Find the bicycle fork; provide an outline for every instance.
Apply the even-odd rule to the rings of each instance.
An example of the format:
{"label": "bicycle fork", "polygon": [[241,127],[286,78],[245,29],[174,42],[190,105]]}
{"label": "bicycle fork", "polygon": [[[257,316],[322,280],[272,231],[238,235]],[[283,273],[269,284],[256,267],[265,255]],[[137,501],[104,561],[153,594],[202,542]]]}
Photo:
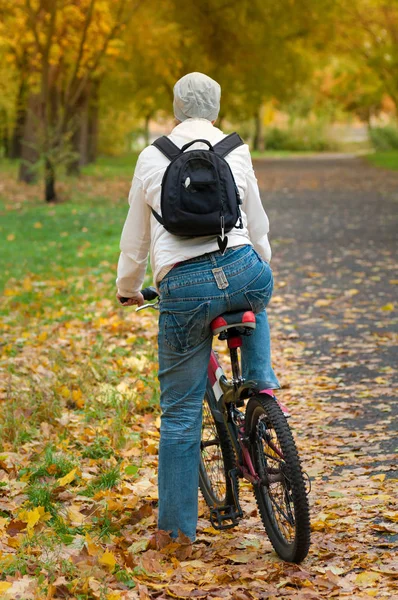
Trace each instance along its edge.
{"label": "bicycle fork", "polygon": [[238,429],[238,440],[242,456],[241,463],[237,469],[239,476],[245,479],[254,485],[261,483],[261,480],[254,467],[250,454],[248,447],[248,438],[244,434],[244,428],[243,426]]}

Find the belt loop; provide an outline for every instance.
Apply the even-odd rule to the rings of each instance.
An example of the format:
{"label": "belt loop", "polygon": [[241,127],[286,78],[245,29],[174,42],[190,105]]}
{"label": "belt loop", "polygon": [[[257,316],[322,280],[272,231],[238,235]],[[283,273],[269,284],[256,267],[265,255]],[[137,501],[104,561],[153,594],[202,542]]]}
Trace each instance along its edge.
{"label": "belt loop", "polygon": [[162,297],[166,297],[170,295],[169,284],[167,276],[165,276],[165,277],[158,285],[159,290],[161,298]]}
{"label": "belt loop", "polygon": [[217,267],[217,261],[214,255],[214,253],[209,253],[208,255],[211,263],[213,267]]}

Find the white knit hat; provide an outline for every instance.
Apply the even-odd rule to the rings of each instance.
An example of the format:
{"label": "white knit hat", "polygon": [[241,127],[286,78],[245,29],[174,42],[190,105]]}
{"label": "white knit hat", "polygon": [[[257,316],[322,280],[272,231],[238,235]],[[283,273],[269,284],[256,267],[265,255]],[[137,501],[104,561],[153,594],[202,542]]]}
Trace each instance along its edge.
{"label": "white knit hat", "polygon": [[188,118],[202,118],[213,122],[217,118],[220,107],[221,88],[219,84],[208,76],[199,72],[193,72],[182,77],[174,86],[174,101],[173,105],[175,118],[181,122]]}

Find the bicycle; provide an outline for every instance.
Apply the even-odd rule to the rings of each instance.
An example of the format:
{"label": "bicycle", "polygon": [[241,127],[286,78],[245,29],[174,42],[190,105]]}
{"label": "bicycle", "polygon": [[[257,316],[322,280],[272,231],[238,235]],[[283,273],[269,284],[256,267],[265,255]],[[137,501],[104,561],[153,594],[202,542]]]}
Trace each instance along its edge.
{"label": "bicycle", "polygon": [[[256,325],[255,314],[247,309],[218,316],[211,324],[212,333],[228,343],[232,370],[232,380],[228,381],[213,349],[208,366],[208,382],[204,399],[199,480],[199,487],[210,510],[210,522],[215,529],[222,530],[235,527],[244,516],[239,500],[239,478],[251,482],[263,525],[276,552],[283,561],[299,563],[307,556],[310,545],[310,517],[306,483],[296,446],[283,408],[274,397],[273,392],[257,381],[245,381],[241,375],[238,350],[242,345],[242,336],[251,335]],[[142,292],[146,300],[153,300],[159,297],[155,288],[145,288]],[[137,311],[147,308],[158,308],[158,303],[140,306]]]}

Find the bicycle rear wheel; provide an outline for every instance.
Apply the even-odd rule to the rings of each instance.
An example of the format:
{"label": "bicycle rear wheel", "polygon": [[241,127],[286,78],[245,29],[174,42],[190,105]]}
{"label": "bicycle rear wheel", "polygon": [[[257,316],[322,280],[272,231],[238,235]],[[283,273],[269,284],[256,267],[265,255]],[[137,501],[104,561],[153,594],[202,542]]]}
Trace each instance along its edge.
{"label": "bicycle rear wheel", "polygon": [[216,399],[210,384],[207,388],[203,404],[203,412],[201,446],[201,456],[199,470],[199,487],[206,502],[209,507],[225,506],[234,504],[234,500],[230,478],[227,473],[237,465],[234,451],[225,424],[218,412]]}
{"label": "bicycle rear wheel", "polygon": [[253,486],[258,507],[265,529],[276,552],[284,561],[299,563],[306,557],[310,546],[310,521],[308,500],[305,483],[297,450],[287,421],[276,401],[271,396],[260,395],[250,399],[247,405],[245,421],[246,436],[250,439],[250,453],[256,471],[261,479],[261,483]]}

